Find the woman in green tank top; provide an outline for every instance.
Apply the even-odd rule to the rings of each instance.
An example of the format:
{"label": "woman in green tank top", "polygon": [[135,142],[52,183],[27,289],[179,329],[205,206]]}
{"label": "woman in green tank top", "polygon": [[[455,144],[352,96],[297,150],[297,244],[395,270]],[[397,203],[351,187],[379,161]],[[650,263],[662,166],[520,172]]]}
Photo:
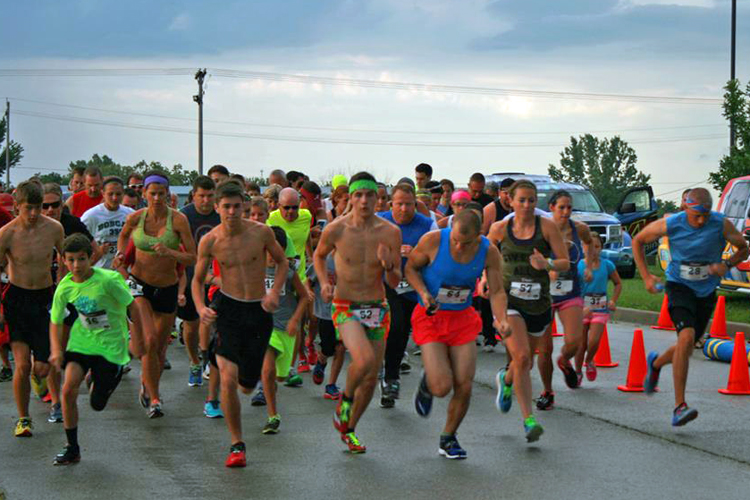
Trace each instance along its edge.
{"label": "woman in green tank top", "polygon": [[[535,214],[537,195],[536,187],[532,182],[522,179],[514,183],[510,188],[511,204],[515,214],[509,219],[497,222],[491,226],[488,237],[501,251],[503,259],[503,279],[508,297],[508,317],[512,332],[502,338],[511,360],[506,369],[501,369],[496,376],[498,391],[496,402],[498,409],[504,413],[511,409],[513,385],[523,418],[527,442],[537,441],[543,431],[532,412],[530,371],[532,366],[532,353],[535,348],[542,347],[544,330],[551,320],[551,300],[549,286],[549,270],[566,271],[570,264],[560,231],[552,221]],[[551,252],[567,258],[550,259]]]}
{"label": "woman in green tank top", "polygon": [[135,260],[130,269],[127,281],[134,299],[133,328],[140,328],[145,342],[142,364],[142,384],[140,394],[141,404],[147,409],[150,419],[163,416],[159,391],[159,383],[166,356],[167,341],[174,323],[177,301],[178,266],[193,266],[196,260],[196,249],[186,216],[169,207],[170,196],[167,177],[159,172],[153,171],[146,174],[144,181],[144,193],[148,206],[129,215],[118,240],[118,252],[113,264],[114,268],[122,266],[129,240],[132,239],[135,249]]}

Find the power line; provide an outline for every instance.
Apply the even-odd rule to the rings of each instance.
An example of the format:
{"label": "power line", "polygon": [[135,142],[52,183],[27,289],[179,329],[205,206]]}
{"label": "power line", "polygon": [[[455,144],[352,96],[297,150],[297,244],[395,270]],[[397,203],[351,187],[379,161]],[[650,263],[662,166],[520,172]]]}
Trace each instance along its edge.
{"label": "power line", "polygon": [[[579,135],[583,132],[558,131],[542,132],[497,132],[457,131],[425,131],[386,129],[372,129],[368,128],[307,126],[224,120],[205,120],[203,122],[210,123],[240,125],[259,127],[286,129],[343,132],[428,135],[506,136],[543,135]],[[6,98],[15,101],[75,109],[133,116],[161,119],[177,120],[194,123],[198,120],[193,118],[138,112],[117,110],[86,106],[57,103],[32,99],[10,97]],[[671,130],[680,130],[700,128],[726,127],[726,124],[718,123],[716,124],[703,124],[661,127],[655,127],[620,129],[594,130],[586,132],[592,134]]]}
{"label": "power line", "polygon": [[[286,136],[263,134],[254,134],[231,132],[206,132],[205,135],[224,137],[244,138],[277,141],[315,143],[326,144],[348,144],[382,146],[425,147],[482,148],[496,148],[505,147],[512,148],[535,147],[560,147],[564,145],[558,142],[474,142],[386,141],[362,139],[330,138],[320,137]],[[170,127],[128,123],[53,114],[22,110],[16,110],[14,114],[25,116],[72,122],[136,129],[179,133],[196,134],[196,130],[174,127]],[[628,141],[634,144],[666,143],[705,140],[724,139],[724,134],[643,139]]]}
{"label": "power line", "polygon": [[79,76],[88,77],[111,76],[178,76],[191,75],[196,71],[192,68],[90,68],[88,69],[0,69],[0,77],[70,77]]}
{"label": "power line", "polygon": [[694,187],[709,181],[709,177],[705,179],[682,187],[681,188],[669,191],[659,194],[655,195],[656,198],[669,194],[671,194],[683,191],[686,189]]}

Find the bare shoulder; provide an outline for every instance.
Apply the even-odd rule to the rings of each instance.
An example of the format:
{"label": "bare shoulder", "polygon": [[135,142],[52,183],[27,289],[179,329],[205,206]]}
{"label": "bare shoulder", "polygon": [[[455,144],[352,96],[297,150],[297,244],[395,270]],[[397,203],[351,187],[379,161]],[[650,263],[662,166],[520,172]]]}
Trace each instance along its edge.
{"label": "bare shoulder", "polygon": [[493,241],[502,240],[505,236],[508,224],[511,219],[504,220],[498,221],[492,224],[488,233],[488,238]]}
{"label": "bare shoulder", "polygon": [[141,214],[148,208],[142,208],[137,210],[136,210],[128,215],[126,221],[126,223],[135,223],[141,216]]}
{"label": "bare shoulder", "polygon": [[185,214],[178,210],[170,208],[169,210],[171,211],[173,218],[174,221],[180,224],[185,224],[183,225],[189,226],[189,223],[187,218]]}
{"label": "bare shoulder", "polygon": [[439,245],[441,237],[441,231],[435,230],[426,233],[421,237],[419,241],[419,245],[425,247],[433,247]]}
{"label": "bare shoulder", "polygon": [[380,217],[375,216],[374,227],[383,231],[389,236],[393,236],[393,235],[401,233],[400,229],[394,224],[387,220]]}
{"label": "bare shoulder", "polygon": [[0,239],[9,238],[14,234],[19,223],[17,217],[2,227],[0,230]]}

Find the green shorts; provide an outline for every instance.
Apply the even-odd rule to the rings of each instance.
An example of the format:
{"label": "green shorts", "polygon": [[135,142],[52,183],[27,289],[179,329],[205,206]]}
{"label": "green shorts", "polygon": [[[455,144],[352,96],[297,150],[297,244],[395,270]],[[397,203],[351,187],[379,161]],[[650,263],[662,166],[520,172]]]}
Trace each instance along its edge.
{"label": "green shorts", "polygon": [[387,300],[368,302],[356,302],[340,299],[335,299],[332,303],[332,319],[336,329],[336,338],[340,341],[340,336],[339,327],[349,321],[356,321],[360,323],[364,329],[368,340],[375,341],[386,339],[390,328],[390,309]]}
{"label": "green shorts", "polygon": [[287,332],[274,328],[269,341],[269,347],[276,351],[276,376],[279,378],[286,378],[289,374],[291,366],[296,338],[295,336],[290,336]]}

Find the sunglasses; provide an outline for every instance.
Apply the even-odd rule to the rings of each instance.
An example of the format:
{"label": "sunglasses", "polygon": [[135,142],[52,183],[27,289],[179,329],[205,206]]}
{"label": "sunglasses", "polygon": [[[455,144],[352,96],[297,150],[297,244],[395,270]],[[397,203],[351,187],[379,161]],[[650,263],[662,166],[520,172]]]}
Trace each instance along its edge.
{"label": "sunglasses", "polygon": [[132,189],[141,189],[143,188],[143,184],[131,184],[127,186]]}
{"label": "sunglasses", "polygon": [[299,205],[293,205],[289,206],[280,206],[285,210],[297,210],[299,209]]}
{"label": "sunglasses", "polygon": [[61,201],[55,201],[57,202],[46,203],[42,203],[42,209],[46,210],[51,208],[56,209],[60,207],[62,203]]}

